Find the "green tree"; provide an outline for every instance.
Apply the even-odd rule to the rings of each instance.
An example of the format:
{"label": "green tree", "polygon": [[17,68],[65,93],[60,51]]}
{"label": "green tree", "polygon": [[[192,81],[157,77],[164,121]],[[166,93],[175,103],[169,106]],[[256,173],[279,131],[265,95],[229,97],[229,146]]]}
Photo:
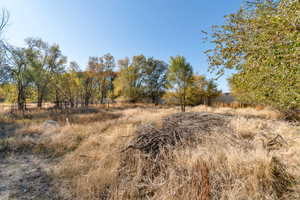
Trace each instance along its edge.
{"label": "green tree", "polygon": [[219,89],[218,91],[217,84],[212,80],[208,80],[205,88],[204,91],[205,92],[204,95],[206,99],[206,104],[209,106],[211,106],[212,102],[212,98],[213,99],[221,95],[221,91]]}
{"label": "green tree", "polygon": [[[192,79],[189,85],[186,90],[186,105],[190,105],[193,106],[201,104],[211,105],[212,100],[221,94],[221,91],[217,89],[217,87],[216,83],[212,80],[207,80],[205,76],[203,75],[193,75]],[[175,92],[171,90],[164,95],[164,98],[168,104],[173,104],[177,105],[180,104],[180,98],[178,98],[178,94]]]}
{"label": "green tree", "polygon": [[166,72],[168,68],[168,66],[165,62],[152,58],[148,58],[145,65],[142,65],[142,72],[143,90],[144,96],[150,98],[152,103],[158,104],[158,102],[160,98],[163,94],[165,89],[166,83]]}
{"label": "green tree", "polygon": [[236,13],[227,16],[225,25],[214,27],[211,37],[211,42],[215,45],[213,49],[207,51],[212,69],[218,69],[218,73],[222,74],[225,69],[232,69],[236,70],[236,74],[231,78],[230,82],[232,87],[242,100],[261,104],[270,105],[282,111],[288,115],[300,108],[300,65],[299,61],[300,55],[300,20],[299,16],[300,4],[299,0],[264,0],[249,2]]}
{"label": "green tree", "polygon": [[108,94],[112,92],[113,86],[113,81],[114,75],[113,70],[115,66],[115,62],[114,58],[110,53],[106,54],[101,57],[90,57],[89,60],[88,65],[88,69],[93,72],[97,81],[97,85],[99,92],[100,103],[104,103],[104,99],[108,98]]}
{"label": "green tree", "polygon": [[178,56],[174,57],[170,57],[170,64],[167,75],[167,79],[169,84],[169,88],[173,91],[175,96],[179,101],[181,107],[181,111],[185,113],[185,109],[187,102],[188,104],[188,97],[187,99],[188,90],[191,86],[193,81],[193,73],[192,66],[188,63],[187,63],[185,58],[182,56]]}
{"label": "green tree", "polygon": [[192,82],[190,86],[187,91],[187,101],[189,105],[195,105],[204,104],[206,100],[206,93],[207,81],[205,76],[201,75],[193,75]]}
{"label": "green tree", "polygon": [[103,103],[103,99],[106,98],[108,103],[109,100],[107,99],[111,99],[112,97],[113,92],[114,88],[113,86],[113,82],[115,78],[115,74],[113,71],[113,70],[116,66],[114,57],[109,53],[102,56],[104,68],[103,75],[104,76],[102,84],[101,95],[101,103]]}
{"label": "green tree", "polygon": [[64,70],[64,65],[66,62],[66,57],[62,55],[62,53],[58,45],[54,45],[50,46],[45,42],[40,39],[28,38],[26,41],[28,46],[27,53],[27,58],[30,64],[31,68],[31,77],[32,81],[36,88],[37,92],[37,104],[40,109],[48,91],[49,84],[55,72],[56,73]]}
{"label": "green tree", "polygon": [[17,95],[15,94],[19,93],[17,91],[16,85],[11,83],[6,83],[1,85],[2,93],[1,98],[3,98],[5,102],[13,103],[17,102]]}
{"label": "green tree", "polygon": [[132,60],[132,63],[129,63],[129,59],[127,58],[118,61],[120,69],[120,70],[116,79],[114,82],[115,87],[115,91],[117,95],[121,96],[126,100],[130,102],[135,102],[139,100],[141,98],[142,94],[142,70],[146,64],[146,60],[145,56],[141,55],[137,55],[139,56],[134,56]]}
{"label": "green tree", "polygon": [[26,95],[27,89],[30,83],[30,74],[28,62],[26,54],[26,49],[22,48],[10,47],[9,46],[7,54],[9,55],[8,63],[7,63],[9,70],[10,78],[12,82],[16,87],[17,94],[15,95],[17,96],[16,101],[18,106],[18,110],[23,110],[23,112],[26,108]]}
{"label": "green tree", "polygon": [[82,100],[81,101],[85,107],[89,107],[88,106],[92,101],[92,100],[95,96],[97,89],[97,80],[96,80],[94,72],[88,69],[88,70],[81,72],[78,73],[78,77],[79,77],[82,90],[81,93]]}
{"label": "green tree", "polygon": [[76,62],[72,61],[74,62],[71,62],[67,71],[63,73],[56,74],[56,75],[53,81],[53,84],[51,84],[52,98],[54,101],[57,108],[62,108],[63,104],[64,105],[66,109],[69,105],[72,108],[76,106],[77,107],[81,99],[81,94],[83,86],[81,85],[81,81],[79,75],[80,75],[80,71],[78,66]]}

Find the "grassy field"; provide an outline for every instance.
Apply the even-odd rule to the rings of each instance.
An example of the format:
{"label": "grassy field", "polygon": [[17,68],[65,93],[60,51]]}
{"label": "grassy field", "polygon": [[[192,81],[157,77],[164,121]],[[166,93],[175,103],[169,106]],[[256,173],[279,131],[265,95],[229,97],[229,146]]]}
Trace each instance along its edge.
{"label": "grassy field", "polygon": [[[186,112],[192,112],[195,116],[200,113],[217,114],[226,120],[220,127],[213,127],[207,131],[198,131],[187,141],[183,141],[179,144],[166,145],[154,156],[137,148],[128,148],[137,138],[139,134],[147,133],[147,129],[140,128],[150,125],[156,130],[163,130],[163,121],[166,117],[179,112],[179,108],[171,108],[140,105],[133,105],[121,106],[116,105],[108,111],[102,108],[77,109],[63,113],[45,110],[33,110],[24,117],[20,114],[8,115],[2,112],[1,122],[17,127],[12,135],[1,139],[1,151],[5,153],[6,158],[16,154],[26,154],[35,155],[47,162],[47,174],[51,179],[51,186],[59,195],[58,199],[187,199],[222,199],[226,200],[265,199],[300,199],[299,179],[300,175],[300,128],[299,124],[281,120],[281,113],[269,109],[257,109],[251,108],[237,109],[200,106],[188,108]],[[45,128],[42,123],[48,119],[56,120],[61,126],[57,128]]]}

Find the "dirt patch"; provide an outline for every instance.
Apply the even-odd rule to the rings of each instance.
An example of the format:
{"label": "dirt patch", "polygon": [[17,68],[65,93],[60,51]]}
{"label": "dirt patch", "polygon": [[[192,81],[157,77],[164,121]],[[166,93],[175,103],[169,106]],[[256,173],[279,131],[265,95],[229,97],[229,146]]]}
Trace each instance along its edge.
{"label": "dirt patch", "polygon": [[49,167],[52,160],[42,155],[36,154],[33,151],[36,147],[38,143],[40,135],[32,133],[29,135],[23,136],[22,134],[18,135],[14,130],[18,127],[13,124],[2,124],[0,143],[0,200],[18,199],[19,200],[50,200],[63,199],[56,191],[55,184],[50,175]]}
{"label": "dirt patch", "polygon": [[32,155],[15,155],[8,158],[1,160],[0,165],[0,180],[1,178],[0,187],[0,200],[15,199],[26,200],[39,199],[52,200],[57,199],[61,199],[54,190],[53,184],[51,179],[45,170],[47,163],[42,159]]}

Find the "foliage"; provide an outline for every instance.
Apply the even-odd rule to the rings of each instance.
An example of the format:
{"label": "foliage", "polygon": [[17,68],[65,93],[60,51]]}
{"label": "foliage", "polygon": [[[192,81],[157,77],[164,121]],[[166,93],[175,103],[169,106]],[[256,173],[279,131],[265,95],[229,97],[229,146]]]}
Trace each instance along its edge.
{"label": "foliage", "polygon": [[6,100],[4,101],[11,102],[15,102],[13,103],[17,102],[17,90],[16,85],[12,84],[3,84],[1,87],[1,96],[0,98],[4,98]]}
{"label": "foliage", "polygon": [[124,66],[121,70],[119,75],[122,77],[122,72],[124,72],[124,78],[123,80],[125,85],[123,93],[126,98],[131,102],[135,102],[139,100],[142,95],[142,69],[145,64],[146,66],[146,59],[144,55],[137,55],[132,58],[132,62],[128,67]]}
{"label": "foliage", "polygon": [[205,88],[205,93],[204,97],[205,96],[207,100],[207,105],[211,105],[211,101],[212,99],[217,97],[221,95],[222,92],[221,91],[217,89],[217,84],[213,81],[215,80],[208,80]]}
{"label": "foliage", "polygon": [[26,49],[22,48],[9,47],[8,52],[7,52],[9,56],[8,63],[6,63],[9,69],[9,74],[13,84],[15,84],[16,89],[17,93],[17,99],[18,109],[23,111],[26,107],[26,95],[28,87],[30,83],[30,74],[27,57],[26,56]]}
{"label": "foliage", "polygon": [[[106,54],[101,57],[90,57],[86,69],[81,71],[79,65],[75,61],[70,62],[69,67],[65,69],[66,58],[62,54],[58,45],[47,46],[48,44],[39,39],[33,39],[27,39],[28,48],[19,48],[11,47],[7,64],[11,76],[7,84],[11,91],[16,91],[9,95],[6,94],[6,101],[17,102],[20,109],[25,109],[26,105],[26,101],[37,102],[39,108],[45,100],[53,102],[57,108],[62,108],[84,106],[95,103],[107,104],[116,98],[120,97],[127,101],[132,102],[142,101],[158,104],[168,88],[169,90],[165,96],[166,102],[182,105],[182,109],[187,105],[196,105],[207,102],[210,98],[217,95],[216,85],[212,84],[203,76],[198,76],[193,74],[191,65],[187,63],[183,57],[172,57],[170,67],[164,62],[151,57],[147,58],[143,55],[134,56],[131,63],[127,58],[118,61],[120,71],[114,71],[115,66],[114,57],[110,54]],[[170,99],[174,98],[173,103]]]}
{"label": "foliage", "polygon": [[262,1],[253,1],[249,2],[235,14],[227,15],[225,25],[214,27],[211,41],[215,45],[214,49],[207,51],[212,69],[219,69],[218,72],[222,74],[225,69],[235,69],[237,72],[230,80],[231,85],[234,93],[240,96],[242,100],[261,104],[270,105],[285,112],[296,110],[300,108],[300,66],[299,62],[300,52],[300,4],[298,0],[282,0],[278,1],[272,0],[266,0]]}
{"label": "foliage", "polygon": [[158,104],[160,98],[164,92],[165,87],[166,83],[166,72],[168,67],[167,64],[162,61],[151,58],[153,57],[147,59],[146,64],[147,65],[143,65],[142,74],[143,77],[144,95],[150,99],[152,103]]}
{"label": "foliage", "polygon": [[37,98],[38,103],[38,107],[42,107],[42,103],[45,98],[49,88],[48,87],[52,77],[54,73],[58,73],[64,69],[64,65],[66,62],[66,57],[63,56],[60,49],[58,45],[54,45],[50,46],[45,42],[40,39],[28,38],[26,40],[28,47],[26,50],[27,55],[27,59],[31,68],[30,72],[32,81],[37,91],[38,99]]}
{"label": "foliage", "polygon": [[[149,102],[157,104],[161,102],[161,97],[169,90],[165,96],[175,97],[174,103],[179,102],[183,112],[185,109],[185,105],[196,105],[209,99],[217,94],[216,86],[207,82],[204,76],[197,76],[193,74],[192,66],[182,56],[172,57],[170,66],[163,61],[150,57],[148,58],[141,54],[133,57],[131,61],[127,58],[118,61],[119,71],[115,71],[116,66],[114,57],[109,53],[99,57],[90,57],[88,61],[86,69],[81,70],[79,65],[73,61],[69,63],[69,68],[66,68],[67,59],[63,54],[58,44],[51,45],[39,38],[26,38],[26,47],[20,48],[1,44],[0,53],[0,72],[1,96],[5,97],[6,101],[18,103],[18,110],[26,110],[26,102],[37,102],[37,106],[41,108],[44,101],[54,102],[56,108],[72,108],[80,106],[88,106],[95,103],[107,104],[116,98],[121,98],[129,102]],[[7,22],[5,18],[3,27],[0,20],[0,34]]]}
{"label": "foliage", "polygon": [[181,107],[181,111],[185,113],[185,107],[188,102],[188,100],[187,96],[188,90],[191,86],[193,81],[193,73],[192,66],[188,63],[187,63],[185,58],[182,56],[178,56],[174,57],[170,57],[170,64],[167,75],[168,85],[168,86],[172,91],[174,96],[179,102]]}
{"label": "foliage", "polygon": [[100,99],[100,103],[104,103],[104,100],[109,97],[109,93],[111,93],[113,89],[113,83],[114,75],[113,70],[115,67],[115,62],[114,57],[110,54],[108,53],[101,57],[90,57],[88,64],[88,70],[92,72],[97,83],[97,87],[99,92],[98,99]]}
{"label": "foliage", "polygon": [[137,55],[139,56],[134,56],[131,64],[128,58],[123,59],[119,60],[119,64],[120,70],[118,74],[117,78],[114,83],[115,87],[115,91],[116,95],[122,96],[126,100],[130,102],[135,102],[147,98],[151,99],[152,103],[157,103],[160,97],[162,96],[166,79],[166,75],[167,65],[163,61],[157,60],[153,58],[147,58],[143,55]]}
{"label": "foliage", "polygon": [[[194,105],[205,104],[210,105],[212,99],[220,95],[221,91],[218,90],[216,85],[213,80],[207,80],[205,76],[201,75],[193,75],[192,81],[190,85],[187,89],[186,96],[186,104],[196,106]],[[166,102],[166,103],[170,104],[179,105],[180,103],[179,98],[177,98],[176,93],[173,91],[169,91],[163,97]]]}
{"label": "foliage", "polygon": [[215,96],[218,92],[214,84],[206,81],[205,77],[201,76],[194,76],[192,66],[181,56],[171,57],[171,63],[170,67],[163,61],[150,57],[148,58],[141,54],[133,57],[131,61],[127,58],[118,61],[119,71],[115,71],[116,66],[114,57],[109,53],[99,57],[90,57],[88,61],[86,69],[82,71],[77,63],[73,61],[69,63],[69,69],[66,68],[67,59],[63,54],[58,44],[51,45],[39,38],[27,38],[25,47],[21,48],[8,45],[2,41],[1,33],[7,24],[9,16],[8,12],[4,10],[0,14],[0,69],[1,99],[4,95],[6,101],[13,102],[17,102],[19,110],[26,110],[26,101],[37,102],[37,106],[41,108],[44,101],[49,101],[55,103],[55,108],[63,108],[83,106],[88,106],[95,103],[107,104],[109,107],[109,102],[119,97],[129,102],[149,102],[157,104],[161,102],[161,97],[169,90],[165,96],[175,97],[174,103],[179,102],[183,112],[185,109],[185,105],[196,105]]}

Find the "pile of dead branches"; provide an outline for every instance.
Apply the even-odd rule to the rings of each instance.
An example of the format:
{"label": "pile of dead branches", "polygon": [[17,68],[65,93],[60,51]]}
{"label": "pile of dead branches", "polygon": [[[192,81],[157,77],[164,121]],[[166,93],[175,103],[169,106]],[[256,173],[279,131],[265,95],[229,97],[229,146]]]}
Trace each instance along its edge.
{"label": "pile of dead branches", "polygon": [[187,143],[188,141],[192,142],[197,137],[203,135],[207,135],[217,128],[226,128],[228,123],[228,116],[218,114],[198,112],[189,112],[187,113],[177,113],[164,118],[162,124],[161,128],[157,128],[154,124],[146,124],[139,127],[137,131],[136,136],[131,143],[124,151],[131,149],[137,149],[147,154],[156,155],[159,153],[162,148]]}

